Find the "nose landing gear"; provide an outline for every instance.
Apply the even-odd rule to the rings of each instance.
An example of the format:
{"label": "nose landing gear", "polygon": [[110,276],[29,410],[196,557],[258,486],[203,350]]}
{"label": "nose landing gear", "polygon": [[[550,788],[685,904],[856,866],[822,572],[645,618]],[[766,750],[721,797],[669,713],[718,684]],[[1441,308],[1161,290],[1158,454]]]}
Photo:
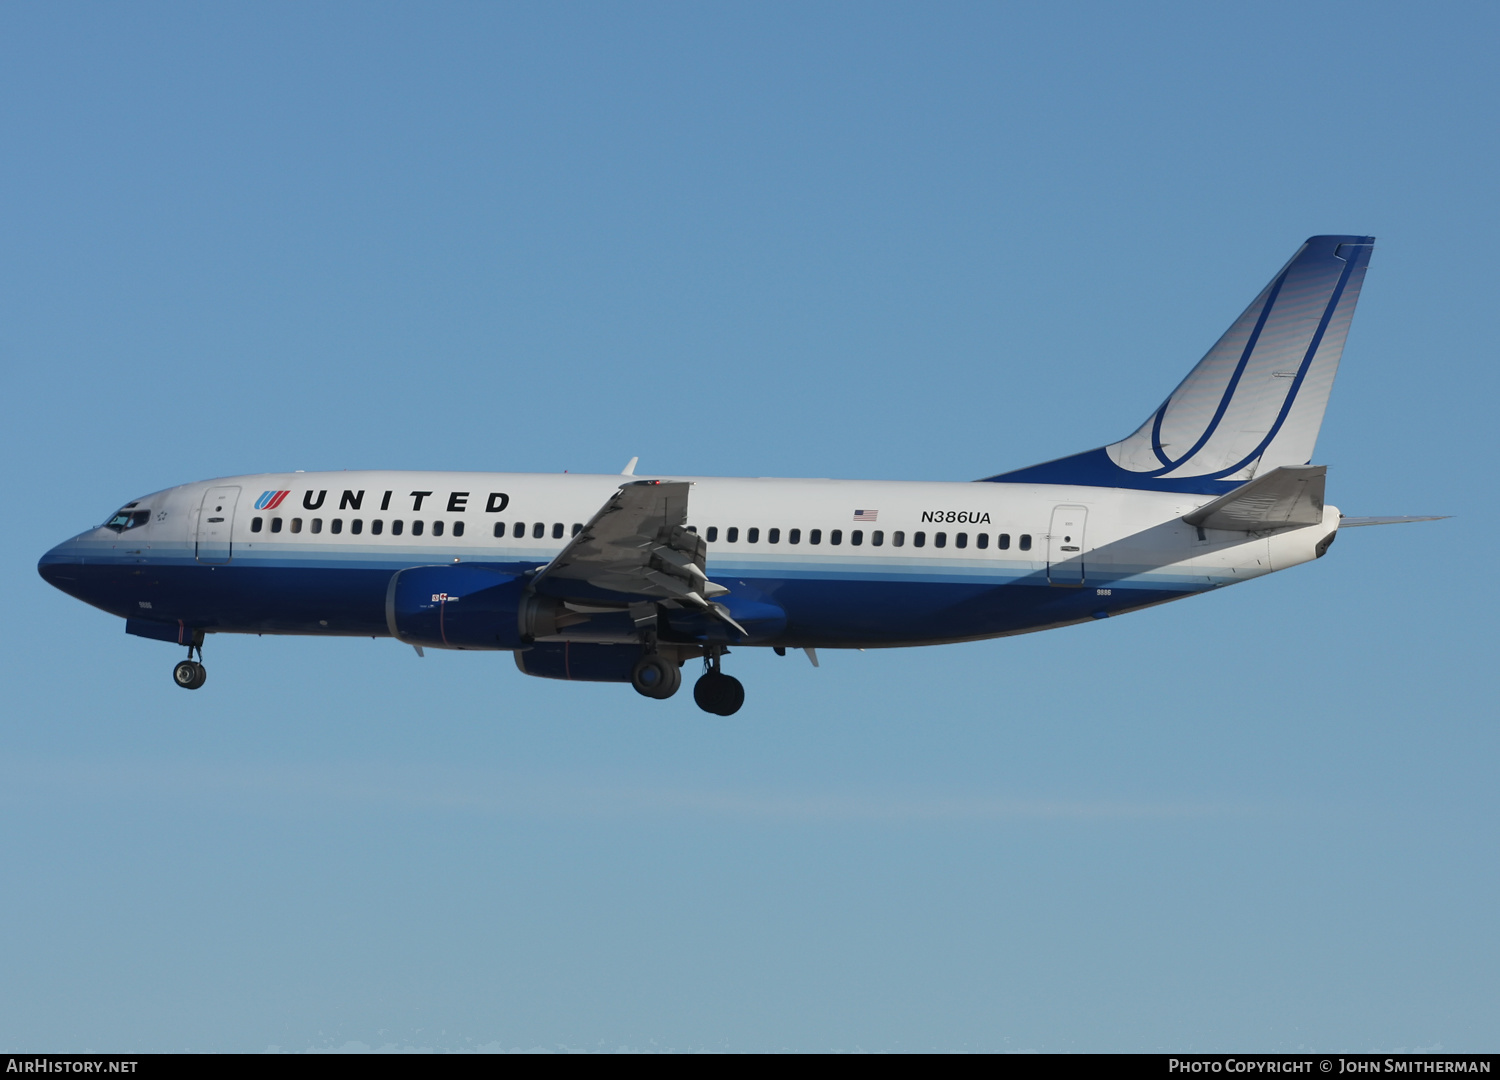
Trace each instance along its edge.
{"label": "nose landing gear", "polygon": [[705,672],[694,685],[694,700],[700,708],[707,712],[722,716],[732,715],[740,709],[744,702],[745,692],[742,683],[732,676],[723,673],[720,669],[720,652],[711,650],[704,658]]}
{"label": "nose landing gear", "polygon": [[[190,645],[188,658],[176,664],[173,670],[174,681],[179,687],[192,690],[202,687],[206,681],[206,670],[202,662],[201,644]],[[192,657],[196,651],[198,658],[196,662]]]}

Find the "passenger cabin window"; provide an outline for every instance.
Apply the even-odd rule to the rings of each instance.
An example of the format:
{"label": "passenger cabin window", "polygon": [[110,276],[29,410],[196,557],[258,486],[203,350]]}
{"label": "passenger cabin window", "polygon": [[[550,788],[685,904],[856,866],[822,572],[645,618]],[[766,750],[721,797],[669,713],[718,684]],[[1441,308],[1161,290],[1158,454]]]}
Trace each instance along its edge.
{"label": "passenger cabin window", "polygon": [[884,542],[884,531],[876,531],[872,532],[871,539],[872,546],[882,546]]}
{"label": "passenger cabin window", "polygon": [[947,543],[947,534],[944,532],[937,532],[934,536],[934,546],[938,548],[946,547]]}
{"label": "passenger cabin window", "polygon": [[759,533],[760,531],[758,527],[752,527],[747,530],[747,543],[755,543],[759,541]]}
{"label": "passenger cabin window", "polygon": [[452,535],[455,537],[460,537],[464,535],[465,527],[465,522],[460,520],[453,523],[452,530]]}
{"label": "passenger cabin window", "polygon": [[270,526],[270,532],[275,533],[280,533],[283,528],[283,519],[277,517],[271,519]]}
{"label": "passenger cabin window", "polygon": [[709,542],[716,542],[718,538],[718,528],[715,526],[710,526],[706,531],[706,540]]}
{"label": "passenger cabin window", "polygon": [[297,534],[302,531],[303,523],[302,518],[293,518],[291,521],[291,526],[290,530],[293,534]]}
{"label": "passenger cabin window", "polygon": [[998,534],[996,547],[1000,550],[1008,550],[1011,545],[1011,536],[1007,533]]}
{"label": "passenger cabin window", "polygon": [[444,523],[440,520],[439,520],[432,523],[432,535],[435,537],[444,535]]}
{"label": "passenger cabin window", "polygon": [[904,546],[905,542],[905,533],[902,531],[895,531],[892,535],[892,545],[896,547]]}
{"label": "passenger cabin window", "polygon": [[363,524],[362,519],[351,519],[350,530],[351,534],[360,534],[363,530]]}
{"label": "passenger cabin window", "polygon": [[913,534],[913,546],[919,548],[925,546],[926,540],[926,533],[920,531]]}
{"label": "passenger cabin window", "polygon": [[383,521],[380,519],[374,519],[371,523],[371,530],[372,535],[380,535],[383,531]]}
{"label": "passenger cabin window", "polygon": [[323,524],[323,519],[317,518],[313,518],[311,521],[311,527],[310,531],[314,534],[318,534],[322,532]]}
{"label": "passenger cabin window", "polygon": [[493,530],[493,536],[496,538],[503,539],[506,534],[506,527],[505,523],[497,521],[494,525]]}
{"label": "passenger cabin window", "polygon": [[332,519],[330,523],[330,532],[334,534],[338,534],[342,532],[343,527],[343,523],[342,519]]}
{"label": "passenger cabin window", "polygon": [[424,524],[422,520],[414,520],[411,524],[411,536],[420,536],[423,534]]}
{"label": "passenger cabin window", "polygon": [[818,529],[811,529],[809,535],[809,543],[815,545],[821,544],[822,538],[822,530]]}
{"label": "passenger cabin window", "polygon": [[262,531],[263,521],[262,517],[256,517],[252,519],[251,526],[251,533],[258,533]]}
{"label": "passenger cabin window", "polygon": [[989,542],[989,538],[988,534],[976,534],[976,547],[982,550],[988,548]]}
{"label": "passenger cabin window", "polygon": [[729,527],[727,531],[727,542],[732,543],[738,542],[739,536],[739,527]]}
{"label": "passenger cabin window", "polygon": [[965,533],[958,533],[955,537],[955,547],[960,548],[966,548],[968,545],[968,535]]}
{"label": "passenger cabin window", "polygon": [[533,523],[532,534],[533,538],[538,539],[545,538],[546,525],[542,522]]}
{"label": "passenger cabin window", "polygon": [[789,529],[788,538],[788,542],[791,544],[799,544],[801,540],[801,529]]}
{"label": "passenger cabin window", "polygon": [[781,532],[779,528],[772,528],[768,530],[768,542],[774,544],[779,543],[781,538]]}
{"label": "passenger cabin window", "polygon": [[561,539],[564,535],[564,524],[560,522],[553,524],[552,531],[552,537],[555,539]]}
{"label": "passenger cabin window", "polygon": [[1030,534],[1022,534],[1019,539],[1019,548],[1023,551],[1027,551],[1031,549],[1032,545],[1032,538]]}
{"label": "passenger cabin window", "polygon": [[391,534],[394,536],[398,536],[402,534],[404,526],[404,522],[400,519],[392,520],[391,527]]}
{"label": "passenger cabin window", "polygon": [[830,531],[829,538],[830,545],[841,545],[843,537],[842,530],[835,529]]}
{"label": "passenger cabin window", "polygon": [[574,523],[571,527],[571,536],[575,537],[581,533],[583,526],[581,523]]}
{"label": "passenger cabin window", "polygon": [[850,535],[850,541],[851,545],[856,546],[862,545],[864,537],[863,531],[859,530],[853,530]]}
{"label": "passenger cabin window", "polygon": [[513,524],[512,534],[513,538],[520,539],[526,537],[526,527],[524,522],[517,522]]}

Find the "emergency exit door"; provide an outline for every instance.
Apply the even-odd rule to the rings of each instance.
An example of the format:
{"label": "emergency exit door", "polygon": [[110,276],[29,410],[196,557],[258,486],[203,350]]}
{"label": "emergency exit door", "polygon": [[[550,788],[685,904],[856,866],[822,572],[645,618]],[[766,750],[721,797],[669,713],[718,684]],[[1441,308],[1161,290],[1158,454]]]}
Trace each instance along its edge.
{"label": "emergency exit door", "polygon": [[1083,586],[1085,577],[1084,546],[1087,511],[1085,507],[1074,505],[1061,505],[1054,508],[1048,535],[1048,580],[1053,586]]}
{"label": "emergency exit door", "polygon": [[219,564],[229,562],[232,555],[232,531],[236,503],[241,489],[237,486],[213,487],[205,495],[200,507],[196,528],[196,559],[201,563]]}

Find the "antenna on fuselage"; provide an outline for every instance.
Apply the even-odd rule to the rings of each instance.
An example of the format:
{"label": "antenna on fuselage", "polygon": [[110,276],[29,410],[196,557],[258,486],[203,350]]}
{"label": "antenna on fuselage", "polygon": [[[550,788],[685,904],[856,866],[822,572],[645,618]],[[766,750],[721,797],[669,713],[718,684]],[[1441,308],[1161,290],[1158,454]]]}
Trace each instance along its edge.
{"label": "antenna on fuselage", "polygon": [[620,475],[625,476],[634,476],[636,466],[639,460],[639,456],[632,457],[621,472]]}

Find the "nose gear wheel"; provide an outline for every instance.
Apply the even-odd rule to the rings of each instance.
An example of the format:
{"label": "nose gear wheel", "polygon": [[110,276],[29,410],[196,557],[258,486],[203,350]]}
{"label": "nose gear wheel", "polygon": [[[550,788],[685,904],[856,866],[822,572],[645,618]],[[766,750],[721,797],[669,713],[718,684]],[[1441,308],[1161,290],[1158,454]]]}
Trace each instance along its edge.
{"label": "nose gear wheel", "polygon": [[[188,657],[174,666],[173,673],[174,683],[181,688],[194,690],[203,686],[206,681],[206,669],[202,663],[202,651],[203,631],[199,630],[194,633],[192,642],[188,647]],[[196,652],[197,660],[193,660]]]}
{"label": "nose gear wheel", "polygon": [[206,681],[206,669],[201,663],[191,660],[184,660],[175,665],[173,672],[174,681],[179,687],[192,690],[202,687]]}

